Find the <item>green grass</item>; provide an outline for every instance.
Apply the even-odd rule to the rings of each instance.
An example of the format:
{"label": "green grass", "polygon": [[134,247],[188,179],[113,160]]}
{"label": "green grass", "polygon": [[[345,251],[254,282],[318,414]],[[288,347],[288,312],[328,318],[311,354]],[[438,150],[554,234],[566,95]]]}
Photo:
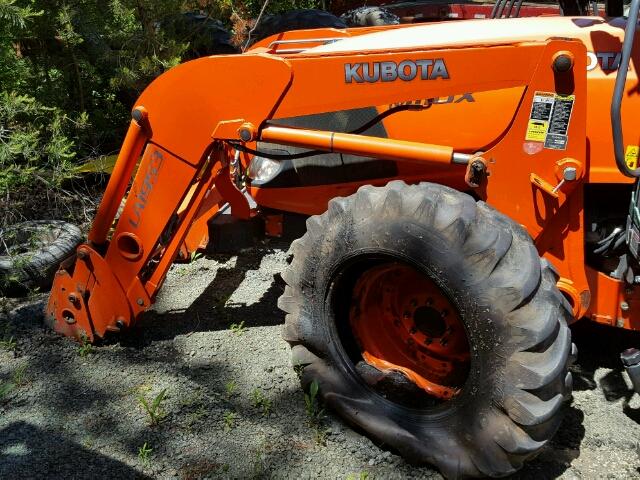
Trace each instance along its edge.
{"label": "green grass", "polygon": [[148,466],[150,461],[150,455],[153,451],[153,449],[149,447],[147,442],[145,442],[140,448],[139,446],[138,454],[138,458],[140,461],[144,466]]}
{"label": "green grass", "polygon": [[166,389],[164,389],[158,394],[150,401],[143,395],[139,395],[137,398],[139,403],[148,415],[150,419],[150,423],[153,425],[157,425],[166,417],[166,413],[163,408],[162,403],[166,398]]}
{"label": "green grass", "polygon": [[15,351],[17,347],[17,343],[13,336],[8,337],[10,338],[0,340],[0,348],[1,348],[7,351],[13,352]]}

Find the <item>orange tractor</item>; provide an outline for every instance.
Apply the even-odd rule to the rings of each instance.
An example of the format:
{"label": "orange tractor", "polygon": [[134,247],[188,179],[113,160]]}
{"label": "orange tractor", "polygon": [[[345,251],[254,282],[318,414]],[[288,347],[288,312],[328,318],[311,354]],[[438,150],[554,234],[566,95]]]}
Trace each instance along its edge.
{"label": "orange tractor", "polygon": [[289,32],[265,39],[244,54],[202,58],[179,65],[156,79],[138,99],[122,149],[87,240],[77,248],[76,258],[58,270],[46,310],[47,321],[62,335],[93,340],[128,329],[151,306],[172,263],[224,235],[225,228],[213,228],[222,211],[230,210],[236,227],[262,225],[270,236],[281,234],[290,213],[307,215],[306,233],[291,244],[291,262],[283,277],[287,285],[278,305],[287,314],[283,333],[306,387],[316,380],[325,404],[376,439],[413,461],[433,463],[448,477],[503,476],[517,470],[555,434],[573,385],[568,367],[576,354],[568,325],[582,317],[618,328],[640,330],[638,157],[640,141],[636,113],[640,108],[637,68],[640,49],[634,39],[640,0],[633,0],[628,21],[612,0],[606,10],[619,16],[516,18]]}

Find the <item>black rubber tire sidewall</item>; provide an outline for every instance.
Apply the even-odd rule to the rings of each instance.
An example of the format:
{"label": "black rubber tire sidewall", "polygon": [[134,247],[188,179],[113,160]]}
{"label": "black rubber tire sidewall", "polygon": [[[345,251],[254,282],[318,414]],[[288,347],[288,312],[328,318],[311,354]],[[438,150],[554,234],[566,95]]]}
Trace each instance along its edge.
{"label": "black rubber tire sidewall", "polygon": [[83,239],[82,231],[76,226],[67,222],[54,220],[39,220],[22,222],[2,229],[3,234],[11,238],[11,232],[42,231],[43,229],[55,232],[51,240],[34,248],[26,245],[24,252],[13,255],[9,254],[0,255],[0,289],[6,294],[22,294],[25,289],[46,288],[51,285],[55,273],[61,264],[74,256],[76,248]]}

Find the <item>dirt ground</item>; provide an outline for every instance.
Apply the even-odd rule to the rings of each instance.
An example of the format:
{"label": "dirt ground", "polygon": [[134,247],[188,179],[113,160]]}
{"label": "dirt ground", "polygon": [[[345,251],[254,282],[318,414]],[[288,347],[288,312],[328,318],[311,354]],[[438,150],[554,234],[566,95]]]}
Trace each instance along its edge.
{"label": "dirt ground", "polygon": [[[163,479],[235,478],[442,479],[431,467],[414,467],[345,425],[330,412],[321,413],[321,423],[311,422],[295,372],[290,367],[288,345],[279,337],[283,315],[275,305],[283,287],[278,275],[285,264],[287,243],[266,244],[236,256],[217,255],[173,267],[156,305],[136,329],[99,347],[80,346],[43,328],[41,312],[45,294],[18,303],[4,299],[0,326],[0,479],[158,478]],[[640,345],[639,336],[582,322],[573,328],[580,355],[574,373],[574,400],[557,435],[514,479],[597,478],[625,479],[640,476],[640,399],[630,391],[630,383],[617,358],[623,347]],[[157,424],[144,408],[142,398],[148,404]],[[154,410],[153,399],[161,399]]]}

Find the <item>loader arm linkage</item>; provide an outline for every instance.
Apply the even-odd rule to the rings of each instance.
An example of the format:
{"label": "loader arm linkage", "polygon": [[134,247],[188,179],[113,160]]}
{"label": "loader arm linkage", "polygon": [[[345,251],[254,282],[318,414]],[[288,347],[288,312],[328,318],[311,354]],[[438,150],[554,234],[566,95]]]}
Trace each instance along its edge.
{"label": "loader arm linkage", "polygon": [[[568,202],[585,169],[586,50],[579,41],[552,39],[548,41],[449,48],[322,53],[311,50],[287,55],[269,54],[265,48],[243,55],[203,58],[180,65],[155,80],[140,97],[115,168],[86,242],[78,247],[75,263],[63,266],[57,273],[46,310],[47,320],[60,334],[93,340],[132,325],[151,304],[203,204],[230,203],[233,216],[246,219],[256,214],[233,181],[229,169],[237,145],[255,149],[258,141],[400,161],[448,164],[464,178],[465,166],[480,151],[489,176],[476,187],[476,194],[529,229],[542,254],[546,252],[545,233],[549,228],[564,228],[574,216],[581,222],[579,193],[575,208]],[[475,151],[455,152],[452,147],[337,132],[307,130],[271,125],[269,120],[332,111],[396,104],[418,99],[503,89],[524,86],[521,100],[508,129],[490,145],[478,145]],[[525,137],[535,91],[576,96],[565,150],[531,151]],[[564,275],[571,273],[571,285],[579,293],[588,290],[584,270],[571,267],[582,264],[582,237],[564,231],[568,244],[580,245],[571,260],[566,255],[554,261]],[[564,164],[578,167],[576,181],[559,184]],[[540,216],[540,206],[526,204],[537,200],[545,204],[555,202],[557,213]],[[378,79],[363,77],[362,65],[379,72]],[[116,211],[126,195],[125,207],[114,226]],[[540,194],[525,197],[519,193],[538,189]],[[527,157],[530,162],[514,161],[516,155]],[[126,189],[139,162],[131,188]],[[246,165],[250,157],[244,153],[241,158]],[[479,129],[486,119],[477,118]]]}

